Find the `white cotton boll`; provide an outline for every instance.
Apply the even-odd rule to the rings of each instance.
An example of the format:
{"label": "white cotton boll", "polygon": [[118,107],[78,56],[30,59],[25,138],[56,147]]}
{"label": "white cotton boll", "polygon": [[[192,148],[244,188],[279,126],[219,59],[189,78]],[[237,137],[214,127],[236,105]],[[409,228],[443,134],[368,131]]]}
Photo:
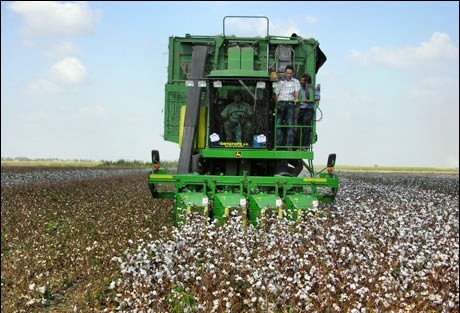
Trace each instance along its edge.
{"label": "white cotton boll", "polygon": [[428,297],[433,303],[437,304],[441,304],[442,302],[442,297],[440,295],[436,294],[437,295],[431,294],[430,293]]}
{"label": "white cotton boll", "polygon": [[308,294],[304,293],[303,293],[301,294],[300,294],[299,298],[302,300],[308,300],[309,296],[308,298]]}
{"label": "white cotton boll", "polygon": [[298,284],[302,281],[300,281],[301,277],[301,274],[297,272],[294,274],[294,282]]}
{"label": "white cotton boll", "polygon": [[119,262],[117,263],[122,263],[122,259],[119,257],[113,257],[112,256],[111,261]]}
{"label": "white cotton boll", "polygon": [[275,294],[278,292],[278,288],[273,284],[271,282],[268,286],[269,290],[270,293]]}

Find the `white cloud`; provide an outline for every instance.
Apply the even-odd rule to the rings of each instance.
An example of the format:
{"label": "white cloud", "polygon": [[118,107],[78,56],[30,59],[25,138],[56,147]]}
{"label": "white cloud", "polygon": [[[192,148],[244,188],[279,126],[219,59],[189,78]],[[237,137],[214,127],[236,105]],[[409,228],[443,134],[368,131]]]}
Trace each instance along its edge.
{"label": "white cloud", "polygon": [[29,86],[29,90],[36,92],[51,92],[72,91],[75,87],[83,84],[88,81],[87,72],[85,68],[77,57],[79,50],[74,43],[69,40],[63,40],[60,42],[54,42],[46,41],[38,42],[37,39],[53,39],[58,40],[66,38],[71,38],[75,36],[90,34],[101,17],[101,12],[91,9],[88,2],[84,1],[37,1],[31,2],[19,1],[9,3],[7,8],[19,15],[22,19],[19,29],[22,39],[23,46],[40,48],[43,43],[52,45],[43,52],[44,57],[62,59],[53,65],[46,74],[38,79]]}
{"label": "white cloud", "polygon": [[284,20],[279,23],[273,21],[269,21],[263,16],[257,16],[259,17],[251,18],[231,17],[225,20],[225,33],[228,37],[228,35],[242,36],[249,36],[247,37],[258,36],[265,37],[268,30],[268,35],[275,36],[290,36],[294,33],[300,34],[300,30],[296,21],[292,20]]}
{"label": "white cloud", "polygon": [[77,85],[81,84],[85,82],[87,77],[87,73],[85,68],[80,61],[80,60],[74,57],[68,57],[57,63],[51,68],[47,75],[50,79],[58,84],[63,85]]}
{"label": "white cloud", "polygon": [[287,36],[285,37],[291,36],[294,32],[298,35],[302,34],[299,27],[297,22],[291,19],[287,19],[279,22],[270,22],[270,35],[279,36]]}
{"label": "white cloud", "polygon": [[51,92],[60,91],[68,91],[75,87],[86,83],[88,79],[87,76],[87,72],[85,68],[78,58],[72,57],[67,57],[53,65],[45,75],[30,86],[31,91]]}
{"label": "white cloud", "polygon": [[62,42],[52,45],[49,49],[44,52],[45,57],[58,58],[62,58],[68,56],[73,56],[77,55],[79,50],[72,42],[68,41],[62,41]]}
{"label": "white cloud", "polygon": [[25,37],[34,38],[41,37],[45,38],[49,37],[60,36],[64,37],[91,33],[101,16],[101,12],[89,9],[88,1],[71,1],[67,2],[49,1],[17,1],[11,3],[7,8],[20,15],[23,19],[23,23],[20,29],[20,33]]}
{"label": "white cloud", "polygon": [[265,37],[267,33],[267,20],[261,16],[258,18],[252,18],[230,17],[225,20],[225,35],[246,36],[260,36]]}
{"label": "white cloud", "polygon": [[428,41],[422,42],[420,45],[415,47],[411,46],[395,48],[372,47],[369,51],[363,53],[352,49],[347,58],[352,62],[367,66],[366,65],[381,63],[389,65],[398,68],[416,65],[417,66],[423,62],[427,62],[428,61],[437,63],[447,60],[458,60],[459,54],[459,49],[453,45],[448,35],[443,33],[435,32]]}

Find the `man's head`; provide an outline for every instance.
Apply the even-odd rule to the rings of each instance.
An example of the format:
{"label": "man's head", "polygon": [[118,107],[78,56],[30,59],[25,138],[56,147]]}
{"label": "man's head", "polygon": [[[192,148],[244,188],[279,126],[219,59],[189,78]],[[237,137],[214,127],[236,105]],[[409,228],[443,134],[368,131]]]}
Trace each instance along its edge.
{"label": "man's head", "polygon": [[288,65],[285,67],[285,71],[286,79],[290,80],[293,76],[294,72],[294,69],[292,65]]}
{"label": "man's head", "polygon": [[302,85],[311,84],[311,76],[309,74],[306,74],[302,75],[302,76],[300,80],[299,80]]}

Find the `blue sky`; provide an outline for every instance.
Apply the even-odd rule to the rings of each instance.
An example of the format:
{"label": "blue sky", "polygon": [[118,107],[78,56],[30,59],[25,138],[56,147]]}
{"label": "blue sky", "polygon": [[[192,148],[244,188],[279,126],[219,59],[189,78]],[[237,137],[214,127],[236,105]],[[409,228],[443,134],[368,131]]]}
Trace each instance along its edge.
{"label": "blue sky", "polygon": [[1,1],[1,158],[13,157],[101,160],[136,160],[149,161],[151,149],[159,149],[163,160],[176,160],[180,157],[178,144],[166,142],[162,139],[163,126],[164,88],[167,72],[168,37],[173,36],[222,34],[223,17],[232,15],[265,16],[270,19],[270,35],[289,35],[294,32],[303,37],[316,37],[328,59],[316,77],[322,88],[321,103],[322,120],[317,124],[318,140],[314,147],[316,164],[324,164],[329,153],[337,153],[337,165],[386,166],[459,167],[459,5],[458,1],[416,2],[328,2],[316,1],[287,2],[122,2],[55,2],[51,1],[21,2]]}

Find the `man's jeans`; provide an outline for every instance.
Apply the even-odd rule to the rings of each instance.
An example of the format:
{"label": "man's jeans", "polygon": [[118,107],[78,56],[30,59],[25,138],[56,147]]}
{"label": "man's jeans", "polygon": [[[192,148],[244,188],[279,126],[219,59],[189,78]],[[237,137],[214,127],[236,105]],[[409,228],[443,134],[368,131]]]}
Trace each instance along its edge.
{"label": "man's jeans", "polygon": [[[287,125],[291,126],[294,125],[295,111],[295,107],[294,102],[290,101],[278,101],[277,116],[276,143],[277,146],[284,146],[284,141],[286,146],[294,146],[294,141],[295,135],[293,127],[285,127],[282,125]],[[286,142],[284,139],[286,133],[287,135]]]}
{"label": "man's jeans", "polygon": [[311,142],[311,136],[312,128],[311,128],[314,115],[314,109],[312,108],[302,108],[300,109],[299,110],[299,117],[298,124],[304,126],[302,129],[302,140],[301,144],[306,147],[310,146]]}

